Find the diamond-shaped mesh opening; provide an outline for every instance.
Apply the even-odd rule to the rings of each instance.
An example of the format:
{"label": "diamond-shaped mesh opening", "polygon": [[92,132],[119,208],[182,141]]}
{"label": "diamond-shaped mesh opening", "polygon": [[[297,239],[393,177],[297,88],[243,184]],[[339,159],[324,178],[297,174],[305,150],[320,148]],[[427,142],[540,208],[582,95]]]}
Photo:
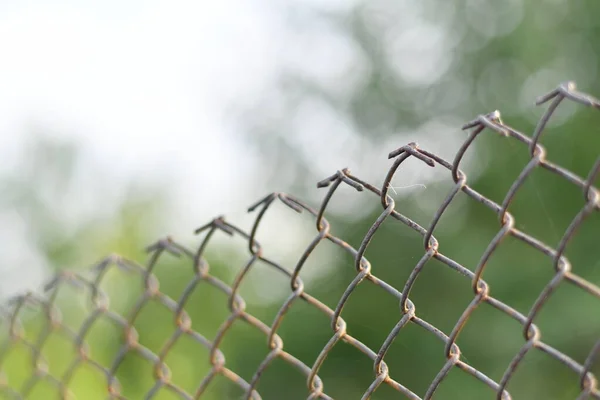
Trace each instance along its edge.
{"label": "diamond-shaped mesh opening", "polygon": [[97,366],[87,362],[79,362],[70,377],[68,384],[69,390],[76,399],[84,399],[97,400],[106,399],[108,394],[106,382],[107,382],[107,378],[105,372],[99,369]]}
{"label": "diamond-shaped mesh opening", "polygon": [[[468,166],[476,166],[485,171],[472,181],[468,179],[468,185],[474,190],[495,202],[501,204],[510,187],[510,183],[516,181],[524,168],[529,164],[531,158],[527,147],[511,138],[502,137],[499,133],[487,127],[475,137],[473,142],[467,149],[459,165],[459,169],[466,173],[468,178],[469,174]],[[465,142],[469,139],[465,132]],[[472,132],[479,128],[469,130]],[[447,161],[454,162],[451,159]]]}
{"label": "diamond-shaped mesh opening", "polygon": [[[579,363],[583,364],[590,350],[598,338],[598,332],[600,332],[600,318],[598,318],[598,299],[587,292],[567,282],[562,282],[544,304],[535,317],[534,322],[540,329],[543,335],[542,340],[562,352],[569,355]],[[560,323],[556,323],[558,319]]]}
{"label": "diamond-shaped mesh opening", "polygon": [[[327,357],[319,370],[318,374],[323,380],[325,392],[334,399],[352,398],[356,398],[359,393],[364,393],[373,380],[373,361],[354,346],[340,339],[335,345],[327,354]],[[356,378],[350,380],[346,378],[351,376]],[[353,359],[352,363],[347,362],[348,359]]]}
{"label": "diamond-shaped mesh opening", "polygon": [[40,400],[51,398],[58,398],[62,397],[63,393],[58,385],[52,378],[48,377],[41,377],[38,379],[36,379],[29,382],[30,384],[23,392],[23,393],[27,399]]}
{"label": "diamond-shaped mesh opening", "polygon": [[10,387],[19,389],[22,388],[29,378],[37,372],[35,366],[32,362],[32,349],[21,341],[11,341],[5,343],[7,344],[6,349],[2,349],[2,356],[0,360],[2,364],[2,371],[4,375],[4,380]]}
{"label": "diamond-shaped mesh opening", "polygon": [[[318,248],[321,252],[322,258],[316,252],[307,259],[302,269],[309,271],[318,269],[335,270],[335,274],[330,272],[323,278],[309,279],[304,279],[301,272],[300,277],[304,285],[304,291],[310,295],[316,297],[321,303],[334,310],[347,287],[356,276],[356,272],[354,255],[329,240],[326,240],[319,243]],[[291,279],[285,284],[288,297],[291,292],[290,288]]]}
{"label": "diamond-shaped mesh opening", "polygon": [[301,400],[305,399],[310,395],[307,386],[307,377],[302,370],[287,362],[283,358],[278,357],[271,363],[269,367],[261,376],[257,389],[261,396],[265,399],[271,398],[276,399],[280,399]]}
{"label": "diamond-shaped mesh opening", "polygon": [[204,399],[205,398],[211,400],[244,398],[245,394],[245,390],[236,382],[236,376],[229,371],[225,371],[224,373],[219,373],[213,376],[209,375],[211,378],[204,389],[200,393],[200,398]]}
{"label": "diamond-shaped mesh opening", "polygon": [[[243,298],[246,304],[246,311],[263,321],[269,323],[275,318],[277,310],[276,306],[284,302],[289,295],[291,282],[291,272],[284,273],[279,268],[286,268],[278,263],[276,267],[268,261],[257,259],[242,266],[236,271],[237,275],[235,281],[232,285],[232,289],[236,291],[237,296]],[[277,288],[277,290],[271,290],[271,288]]]}
{"label": "diamond-shaped mesh opening", "polygon": [[[441,216],[434,227],[433,236],[439,243],[439,252],[443,254],[445,258],[450,259],[473,272],[480,261],[481,257],[494,239],[501,227],[497,214],[490,210],[487,205],[475,201],[465,193],[459,192],[452,196],[453,192],[449,191],[446,198],[451,200],[449,206],[444,209],[440,208]],[[453,230],[453,222],[451,213],[449,218],[445,216],[458,201],[466,203],[463,214],[465,220],[463,229]],[[458,235],[463,246],[448,246],[448,239],[455,239]],[[424,244],[422,238],[418,247],[420,251],[419,259],[424,252]],[[424,228],[429,229],[434,221],[433,215]],[[450,230],[447,234],[444,230]]]}
{"label": "diamond-shaped mesh opening", "polygon": [[[323,347],[327,344],[330,339],[332,334],[331,327],[331,317],[313,305],[298,297],[284,315],[283,319],[276,332],[283,339],[284,350],[292,355],[307,366],[311,367],[319,355]],[[298,335],[298,332],[306,332],[302,335]]]}
{"label": "diamond-shaped mesh opening", "polygon": [[573,219],[584,205],[585,200],[582,194],[582,189],[557,174],[542,167],[538,166],[527,177],[511,199],[509,209],[510,213],[515,217],[515,224],[516,228],[536,238],[552,247],[556,247]]}
{"label": "diamond-shaped mesh opening", "polygon": [[149,359],[135,349],[129,349],[125,347],[119,350],[119,355],[115,363],[108,367],[112,371],[116,367],[114,375],[120,384],[120,393],[127,398],[144,398],[147,393],[153,388],[156,382],[155,375],[157,368],[154,363],[157,360]]}
{"label": "diamond-shaped mesh opening", "polygon": [[38,342],[37,345],[41,350],[40,352],[43,359],[47,360],[48,366],[48,372],[52,375],[60,379],[66,375],[72,364],[78,356],[78,350],[74,344],[75,338],[73,335],[66,334],[62,329],[50,331],[43,339],[43,341]]}
{"label": "diamond-shaped mesh opening", "polygon": [[[222,323],[230,316],[231,312],[229,308],[229,296],[220,288],[212,284],[214,281],[210,279],[206,281],[203,281],[194,288],[189,297],[186,297],[185,309],[192,321],[192,328],[199,333],[211,341],[215,338]],[[206,313],[203,309],[206,304],[211,304],[211,313]]]}
{"label": "diamond-shaped mesh opening", "polygon": [[523,241],[511,235],[503,239],[486,264],[483,278],[491,287],[491,295],[522,313],[526,315],[550,280],[555,276],[555,271],[552,258]]}
{"label": "diamond-shaped mesh opening", "polygon": [[[352,291],[352,295],[348,299],[344,306],[341,316],[347,324],[347,332],[362,342],[370,348],[375,349],[382,344],[388,334],[402,315],[399,305],[399,298],[384,291],[381,287],[366,279]],[[379,298],[377,310],[369,306],[369,299]]]}
{"label": "diamond-shaped mesh opening", "polygon": [[490,399],[494,398],[495,390],[485,383],[477,379],[474,379],[473,376],[463,371],[458,367],[452,367],[436,391],[434,396],[443,399],[456,399],[460,398],[471,399]]}
{"label": "diamond-shaped mesh opening", "polygon": [[139,334],[139,343],[148,348],[155,353],[159,353],[161,349],[175,333],[177,328],[175,324],[173,311],[163,304],[160,294],[159,297],[154,299],[145,299],[138,303],[139,307],[134,308],[131,315],[133,324],[132,324]]}
{"label": "diamond-shaped mesh opening", "polygon": [[455,323],[472,300],[474,296],[471,286],[471,279],[434,258],[426,262],[413,283],[409,297],[416,307],[416,314],[421,318],[429,322],[448,335]]}
{"label": "diamond-shaped mesh opening", "polygon": [[[86,358],[96,363],[108,369],[114,360],[114,356],[120,349],[124,335],[124,327],[117,321],[113,320],[110,316],[100,312],[91,313],[89,318],[78,333],[82,346],[86,351]],[[119,317],[119,322],[123,319]]]}
{"label": "diamond-shaped mesh opening", "polygon": [[582,221],[574,235],[569,240],[565,249],[565,255],[569,260],[572,266],[572,272],[587,281],[599,287],[600,287],[600,246],[598,246],[597,234],[600,230],[600,212],[593,212]]}
{"label": "diamond-shaped mesh opening", "polygon": [[210,371],[212,367],[209,361],[209,349],[203,341],[198,340],[197,336],[192,334],[183,333],[179,336],[175,337],[174,343],[162,352],[164,355],[164,361],[169,367],[171,371],[173,383],[180,387],[188,393],[193,393],[199,383]]}
{"label": "diamond-shaped mesh opening", "polygon": [[496,382],[500,381],[506,369],[525,341],[523,333],[523,325],[509,314],[494,307],[485,301],[475,308],[462,328],[456,342],[460,347],[462,355],[461,359],[471,366],[480,371]]}
{"label": "diamond-shaped mesh opening", "polygon": [[[240,318],[235,320],[230,324],[226,323],[221,327],[222,339],[219,343],[219,348],[223,353],[227,361],[225,365],[242,378],[248,382],[252,380],[258,368],[270,351],[267,341],[267,336],[261,330]],[[227,355],[235,355],[241,355],[233,360]],[[243,343],[237,338],[244,337]]]}
{"label": "diamond-shaped mesh opening", "polygon": [[[538,349],[531,349],[525,356],[512,375],[508,384],[507,388],[513,397],[518,398],[533,399],[540,398],[555,398],[559,399],[576,398],[581,391],[577,374],[563,364],[542,351]],[[558,378],[549,381],[544,379],[544,376],[554,376]],[[532,382],[543,382],[544,384],[533,385]]]}
{"label": "diamond-shaped mesh opening", "polygon": [[[393,379],[421,397],[426,393],[427,389],[446,361],[444,350],[444,343],[435,334],[412,322],[409,322],[400,329],[385,356],[384,361],[388,365],[390,375]],[[418,369],[413,368],[413,365],[425,358],[432,361]],[[380,346],[384,346],[382,342]]]}

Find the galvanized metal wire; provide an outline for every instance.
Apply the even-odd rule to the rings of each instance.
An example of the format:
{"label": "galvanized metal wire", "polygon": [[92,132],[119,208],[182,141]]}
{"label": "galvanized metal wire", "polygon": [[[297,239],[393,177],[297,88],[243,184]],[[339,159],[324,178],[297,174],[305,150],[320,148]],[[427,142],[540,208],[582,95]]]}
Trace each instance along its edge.
{"label": "galvanized metal wire", "polygon": [[[168,238],[149,246],[150,262],[144,266],[117,256],[111,256],[93,268],[91,275],[74,272],[60,272],[48,286],[46,296],[29,293],[14,298],[3,310],[2,327],[8,332],[0,348],[0,374],[5,367],[6,356],[16,344],[30,348],[33,373],[23,385],[16,387],[0,375],[0,392],[5,398],[25,399],[38,382],[43,381],[54,386],[62,398],[69,398],[69,385],[76,370],[85,364],[106,376],[106,395],[112,399],[124,399],[116,372],[128,353],[135,353],[153,364],[155,384],[144,398],[152,399],[160,390],[167,390],[183,399],[201,399],[210,383],[219,375],[243,389],[246,399],[262,399],[257,387],[263,374],[277,358],[290,364],[306,377],[307,399],[331,399],[325,383],[319,376],[320,369],[333,348],[343,341],[373,360],[372,382],[361,398],[368,399],[384,384],[411,399],[430,399],[450,371],[456,368],[487,385],[498,399],[512,399],[507,386],[526,355],[532,352],[543,352],[579,375],[580,394],[578,399],[600,399],[600,387],[591,370],[600,360],[600,333],[585,362],[581,363],[543,341],[536,317],[559,285],[566,283],[587,292],[600,301],[600,287],[576,274],[563,252],[579,227],[590,215],[600,211],[600,191],[593,185],[600,173],[600,156],[585,178],[549,161],[540,140],[547,123],[561,102],[567,100],[599,110],[600,101],[577,91],[573,82],[567,82],[538,99],[537,104],[550,103],[531,137],[503,123],[498,111],[480,116],[462,127],[470,134],[451,162],[411,143],[391,152],[388,157],[395,160],[379,189],[343,168],[316,185],[327,190],[320,207],[315,208],[286,193],[271,193],[248,209],[257,214],[251,231],[247,232],[219,216],[195,232],[205,236],[197,250],[191,250]],[[564,233],[557,247],[553,248],[516,227],[510,206],[528,176],[540,167],[579,187],[586,202]],[[514,238],[552,259],[555,273],[526,315],[490,295],[490,286],[484,279],[487,262],[506,237]],[[457,341],[475,310],[485,302],[521,325],[524,341],[498,382],[464,359]],[[495,132],[528,147],[530,160],[506,194],[502,203],[496,203],[467,184],[467,176],[460,168],[465,153],[480,134],[486,130]],[[470,269],[441,253],[434,233],[441,218],[460,192],[494,212],[498,216],[499,228],[475,267]],[[409,294],[425,265],[433,258],[471,281],[472,299],[450,332],[444,332],[419,316]],[[392,180],[404,161],[412,157],[431,167],[438,166],[448,170],[453,186],[435,213],[429,226],[423,227],[400,212],[389,192]],[[385,361],[388,350],[401,331],[410,324],[417,325],[426,334],[435,335],[444,345],[445,363],[425,393],[414,393],[410,383],[393,374]],[[374,275],[369,260],[363,256],[383,222],[390,218],[407,226],[423,238],[423,254],[402,287],[394,287]],[[292,271],[266,257],[255,236],[264,216],[276,201],[296,212],[305,214],[314,220],[316,232]],[[375,284],[397,299],[400,311],[398,321],[379,348],[372,349],[348,333],[342,311],[358,286]],[[326,240],[353,256],[356,275],[333,309],[306,292],[300,272],[317,247]],[[331,225],[324,215],[332,197],[343,184],[379,198],[382,211],[365,236],[358,249],[331,233]],[[290,308],[297,302],[303,302],[322,312],[330,320],[331,338],[314,361],[301,360],[288,351],[278,331]],[[239,290],[249,272],[259,262],[269,265],[273,274],[282,274],[289,282],[289,293],[273,321],[263,321],[249,313]],[[220,346],[236,321],[242,321],[264,333],[268,353],[250,380],[245,380],[229,367]],[[188,393],[173,382],[165,357],[183,335],[208,349],[211,368],[192,393]],[[212,340],[193,330],[185,308],[191,295],[200,283],[210,285],[227,295],[229,315]],[[213,276],[205,252],[216,230],[241,238],[247,243],[248,259],[231,284]],[[158,301],[173,313],[175,330],[157,353],[140,344],[133,324],[138,314],[149,301]],[[108,308],[109,297],[99,286],[108,269],[116,267],[139,277],[145,288],[129,314],[122,316]],[[165,252],[187,260],[193,266],[194,276],[178,299],[171,298],[160,291],[154,268]],[[111,364],[105,365],[92,358],[86,337],[91,327],[98,318],[108,319],[122,330],[122,343]],[[63,323],[60,309],[55,302],[58,291],[65,286],[80,287],[89,294],[93,308],[76,332]],[[58,333],[74,344],[77,355],[63,376],[52,376],[40,350],[51,333]],[[32,308],[46,315],[48,322],[35,340],[27,338],[21,315]]]}

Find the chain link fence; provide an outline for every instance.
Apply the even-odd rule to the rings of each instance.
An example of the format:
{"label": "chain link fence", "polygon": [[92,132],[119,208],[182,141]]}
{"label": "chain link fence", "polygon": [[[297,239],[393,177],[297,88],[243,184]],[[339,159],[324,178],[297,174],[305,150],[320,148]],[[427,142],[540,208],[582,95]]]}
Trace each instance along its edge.
{"label": "chain link fence", "polygon": [[[12,299],[2,310],[3,343],[0,348],[0,394],[7,399],[28,399],[41,381],[61,398],[73,398],[71,382],[78,369],[85,366],[104,376],[103,395],[113,399],[126,399],[116,372],[128,354],[134,353],[152,365],[154,385],[143,398],[160,398],[165,393],[172,394],[167,398],[202,399],[212,381],[224,378],[242,389],[245,399],[261,399],[258,386],[262,376],[278,359],[292,366],[306,379],[306,395],[308,399],[331,399],[325,380],[320,377],[320,370],[333,348],[343,341],[371,359],[373,368],[372,382],[361,398],[369,399],[384,385],[398,392],[398,398],[431,399],[451,370],[457,369],[488,386],[492,397],[505,400],[512,398],[507,387],[526,355],[533,352],[542,352],[570,369],[579,377],[580,399],[600,399],[600,388],[592,371],[600,362],[600,336],[585,360],[577,360],[544,342],[535,319],[560,284],[571,285],[594,296],[600,311],[600,286],[576,274],[564,254],[566,247],[584,220],[600,210],[600,192],[594,183],[600,174],[600,156],[586,177],[582,177],[548,160],[540,139],[550,118],[562,101],[570,101],[593,108],[600,108],[599,101],[576,90],[570,81],[538,99],[537,104],[549,103],[532,136],[528,136],[503,123],[498,111],[478,117],[462,127],[470,133],[451,162],[411,143],[391,152],[388,157],[394,160],[381,187],[375,187],[344,168],[316,185],[327,190],[320,207],[314,208],[292,196],[282,193],[272,193],[248,209],[257,215],[249,233],[220,216],[196,231],[204,237],[198,248],[192,251],[169,238],[159,241],[148,248],[150,261],[144,266],[115,255],[109,257],[88,272],[60,272],[48,285],[44,295],[29,293]],[[516,227],[510,206],[528,176],[540,167],[580,188],[585,202],[564,233],[557,247],[553,248]],[[503,240],[510,236],[552,260],[554,272],[528,313],[524,314],[492,296],[484,275],[488,261]],[[499,204],[467,185],[467,176],[460,168],[463,157],[479,134],[486,130],[495,132],[529,149],[530,160]],[[485,302],[521,326],[524,341],[499,380],[492,379],[463,356],[457,342],[474,311]],[[474,268],[467,267],[441,253],[434,233],[442,216],[460,191],[497,215],[500,228]],[[411,290],[428,262],[433,258],[471,283],[472,299],[450,332],[444,332],[420,316],[410,296]],[[412,157],[428,166],[445,168],[454,185],[426,227],[420,225],[399,211],[390,193],[392,180],[402,163]],[[402,286],[391,285],[374,275],[370,263],[364,254],[383,223],[389,218],[403,224],[422,237],[423,253]],[[388,366],[386,355],[400,332],[410,325],[418,326],[423,335],[432,335],[444,344],[445,363],[424,393],[418,393]],[[276,201],[295,211],[311,217],[315,224],[316,234],[292,270],[266,257],[256,234],[264,216]],[[342,312],[359,285],[375,285],[395,297],[399,305],[398,321],[379,348],[371,348],[349,333]],[[306,262],[322,242],[328,242],[354,257],[356,274],[333,309],[308,293],[300,274]],[[371,194],[381,205],[382,212],[368,231],[359,247],[355,248],[331,233],[331,225],[324,215],[336,191],[343,185]],[[303,302],[326,316],[330,322],[331,337],[315,360],[302,359],[288,351],[278,331],[292,305]],[[249,312],[239,290],[249,272],[260,262],[268,265],[271,273],[283,276],[289,283],[288,295],[273,320],[262,320]],[[252,326],[264,335],[267,354],[250,379],[244,379],[229,366],[221,346],[236,320]],[[166,359],[176,342],[184,337],[207,349],[210,369],[198,382],[195,391],[188,392],[176,384]],[[192,321],[186,309],[191,296],[202,282],[227,295],[228,316],[211,339],[192,328]],[[248,259],[230,284],[214,275],[204,255],[216,230],[243,239],[247,245]],[[133,322],[149,301],[157,301],[173,313],[174,331],[160,348],[153,350],[141,344]],[[100,287],[103,280],[113,268],[134,276],[144,289],[126,313],[117,313],[109,307],[109,295]],[[185,260],[193,266],[194,275],[178,298],[169,297],[160,290],[154,266],[168,253]],[[97,361],[87,341],[89,330],[101,318],[118,327],[121,339],[117,350],[107,362]],[[57,296],[66,287],[76,287],[92,305],[77,330],[64,322]],[[59,334],[75,348],[75,355],[61,375],[55,375],[41,351],[51,334]],[[26,348],[27,358],[22,362],[31,364],[31,373],[17,385],[6,374],[9,355],[18,346]],[[26,318],[35,313],[42,315],[45,322],[35,335],[28,334]]]}

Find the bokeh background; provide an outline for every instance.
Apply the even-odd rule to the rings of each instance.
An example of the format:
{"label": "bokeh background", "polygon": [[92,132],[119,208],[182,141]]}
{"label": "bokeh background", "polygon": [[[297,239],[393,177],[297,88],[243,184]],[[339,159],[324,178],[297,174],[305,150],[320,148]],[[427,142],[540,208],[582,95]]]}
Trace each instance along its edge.
{"label": "bokeh background", "polygon": [[[25,290],[36,290],[58,269],[85,269],[112,252],[143,262],[145,246],[166,234],[193,248],[201,242],[192,231],[220,214],[248,229],[252,219],[244,210],[270,191],[288,191],[316,207],[325,193],[315,183],[345,166],[374,185],[380,185],[390,165],[387,153],[412,141],[450,160],[467,136],[459,127],[479,114],[499,109],[505,122],[530,135],[543,111],[533,101],[567,79],[576,81],[580,90],[599,96],[600,3],[593,1],[374,1],[306,0],[288,2],[272,0],[81,2],[32,0],[0,3],[0,239],[0,296],[4,300]],[[512,211],[518,227],[554,247],[585,200],[576,187],[545,171],[536,171],[517,197]],[[582,363],[600,334],[599,299],[568,285],[561,286],[536,320],[545,341]],[[525,314],[553,274],[552,261],[517,241],[506,240],[491,260],[485,276],[495,296]],[[549,159],[585,177],[598,156],[600,129],[598,112],[564,102],[543,136]],[[490,308],[478,310],[458,342],[468,361],[497,382],[523,341],[520,325]],[[525,146],[490,133],[479,138],[463,164],[472,186],[499,203],[529,158]],[[496,216],[475,202],[459,198],[435,232],[444,253],[472,270],[499,227]],[[448,334],[472,297],[469,282],[437,264],[426,270],[412,293],[419,315]],[[444,363],[443,344],[414,326],[399,336],[386,359],[393,377],[421,396]],[[393,182],[404,214],[426,226],[451,186],[450,173],[409,161]],[[354,294],[343,314],[351,334],[376,350],[401,316],[395,299],[367,283]],[[516,399],[572,399],[578,394],[578,376],[552,358],[536,353],[527,357],[508,388]],[[367,252],[375,274],[400,289],[422,253],[421,238],[400,224],[386,224]],[[269,215],[259,236],[269,255],[291,269],[314,233],[312,220],[277,206]],[[373,380],[372,362],[353,348],[340,343],[320,371],[328,394],[337,399],[358,398]],[[326,245],[303,273],[308,291],[333,308],[355,273],[351,258]],[[298,305],[280,329],[287,349],[310,366],[332,334],[327,320],[316,311]],[[381,209],[376,198],[347,190],[336,196],[327,216],[338,235],[357,247]],[[268,351],[264,336],[239,324],[223,344],[228,366],[248,380]],[[253,271],[242,291],[252,313],[271,322],[289,287],[265,268]],[[600,285],[599,217],[595,212],[569,246],[566,253],[578,275]],[[208,351],[191,342],[181,342],[167,359],[175,382],[191,392],[208,369]],[[225,296],[207,286],[186,307],[198,331],[212,338],[227,315]],[[263,377],[258,388],[264,399],[306,398],[305,377],[279,360]],[[229,282],[244,264],[245,246],[222,235],[209,248],[210,269]],[[174,329],[171,313],[151,304],[136,322],[142,344],[157,350]],[[140,400],[154,383],[149,362],[133,357],[117,371],[127,397]],[[490,388],[458,371],[453,371],[438,390],[440,399],[494,399]],[[177,299],[193,273],[189,265],[166,258],[157,269],[162,291]],[[88,339],[96,357],[109,363],[121,337],[118,330],[99,324]],[[128,310],[141,290],[140,281],[123,279],[105,281],[116,310]],[[10,384],[18,386],[31,372],[27,349],[16,346],[2,365]],[[81,399],[104,398],[102,376],[82,371],[74,381],[74,393]],[[73,354],[69,343],[58,340],[43,347],[53,373],[59,377]],[[223,380],[213,385],[207,399],[236,399],[241,390]],[[64,296],[65,319],[76,328],[86,312]],[[28,321],[33,338],[45,322],[32,315]],[[382,386],[375,399],[399,398],[396,392]],[[42,387],[31,398],[47,398],[50,389]],[[177,398],[165,391],[158,398]]]}

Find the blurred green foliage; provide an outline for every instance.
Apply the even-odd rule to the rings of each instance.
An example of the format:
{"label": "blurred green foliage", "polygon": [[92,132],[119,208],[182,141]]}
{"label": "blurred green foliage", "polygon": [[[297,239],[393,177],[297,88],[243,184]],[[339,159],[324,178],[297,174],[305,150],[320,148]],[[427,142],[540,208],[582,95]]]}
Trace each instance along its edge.
{"label": "blurred green foliage", "polygon": [[[589,58],[600,56],[599,2],[569,3],[535,1],[522,6],[523,20],[511,34],[489,38],[466,25],[451,71],[463,71],[467,92],[452,112],[467,118],[499,108],[506,123],[528,134],[536,128],[531,113],[540,116],[544,110],[523,110],[517,96],[529,73],[488,75],[490,65],[509,59],[518,61],[534,74],[563,52],[567,70],[576,70],[578,53],[567,54],[573,38],[584,38]],[[40,163],[20,182],[3,182],[3,188],[34,224],[39,249],[56,268],[81,259],[81,255],[117,253],[143,261],[142,250],[151,240],[149,233],[162,223],[163,200],[156,189],[133,188],[115,214],[82,224],[80,230],[63,236],[59,223],[47,209],[36,188],[48,181],[59,191],[73,169],[74,150],[54,154],[51,146],[39,151],[48,158],[34,157]],[[352,119],[363,137],[376,142],[397,129],[420,125],[440,112],[440,97],[449,81],[444,79],[424,88],[389,79],[391,66],[380,50],[384,32],[362,5],[341,14],[318,15],[319,20],[343,30],[367,55],[371,71],[365,88],[341,99],[307,79],[290,74],[281,77],[282,87],[291,100],[313,95],[325,99],[343,116]],[[563,179],[540,168],[529,177],[510,208],[519,228],[554,247],[584,203],[583,193]],[[543,340],[582,364],[600,334],[599,299],[564,282],[546,304],[535,323],[541,328]],[[553,275],[552,260],[515,239],[507,238],[490,259],[484,277],[491,287],[490,294],[525,314]],[[485,304],[476,310],[457,341],[467,362],[498,382],[524,341],[520,324]],[[442,253],[473,270],[500,225],[491,211],[460,193],[435,231]],[[473,296],[469,281],[433,259],[426,265],[411,294],[418,315],[448,334]],[[549,126],[542,139],[550,160],[584,177],[598,157],[600,146],[600,114],[580,106],[564,123]],[[422,396],[444,363],[443,343],[414,324],[403,329],[385,359],[392,377]],[[342,315],[351,335],[377,351],[401,316],[396,299],[366,281],[352,295]],[[486,131],[468,152],[484,154],[481,174],[469,185],[499,203],[530,158],[526,146]],[[400,290],[423,251],[422,239],[399,222],[387,220],[365,253],[377,276]],[[539,350],[528,354],[507,387],[515,399],[574,399],[579,392],[577,375]],[[325,384],[325,392],[337,399],[358,399],[374,379],[372,361],[352,347],[340,342],[327,358],[319,373]],[[329,319],[303,302],[293,304],[279,331],[286,350],[310,366],[332,335]],[[265,336],[238,320],[222,344],[229,368],[248,381],[269,351]],[[185,337],[180,339],[166,357],[175,384],[192,393],[210,368],[207,349]],[[566,249],[576,274],[599,286],[600,282],[599,214],[592,214]],[[186,305],[195,330],[212,339],[229,314],[225,294],[201,282]],[[287,363],[277,359],[261,378],[258,389],[264,399],[305,399],[307,379]],[[134,322],[142,344],[157,353],[175,330],[172,312],[152,301]],[[326,279],[308,281],[306,290],[332,308],[355,275],[352,258],[339,251],[331,262],[333,273]],[[397,200],[399,210],[427,227],[436,209],[423,204],[440,204],[451,188],[449,180]],[[150,362],[130,355],[116,372],[127,398],[140,400],[155,383]],[[255,145],[265,152],[268,163],[304,165],[309,161],[291,156],[283,136],[290,111],[268,127]],[[496,397],[487,386],[455,368],[439,387],[436,399],[491,399]],[[172,257],[165,257],[156,270],[162,292],[177,300],[194,275],[190,265]],[[94,359],[110,366],[123,335],[111,322],[98,320],[87,337]],[[230,284],[244,263],[238,254],[246,248],[239,242],[211,246],[207,255],[213,273]],[[105,280],[115,311],[126,313],[137,300],[142,288],[139,279],[116,273]],[[327,215],[334,232],[356,248],[381,211],[373,208],[351,223],[338,214]],[[15,344],[1,364],[11,386],[17,387],[31,375],[30,348]],[[49,339],[41,350],[55,376],[63,374],[73,356],[73,346],[58,335]],[[103,376],[86,367],[73,377],[71,389],[81,399],[105,398]],[[241,287],[250,312],[270,325],[283,299],[275,298],[266,306],[249,285]],[[452,21],[444,19],[445,9],[424,1],[429,21],[447,21],[453,30],[463,23],[462,15],[472,2],[455,0]],[[77,330],[87,314],[84,307],[75,306],[69,294],[60,298],[66,323]],[[240,399],[241,389],[219,377],[210,388],[207,399]],[[42,316],[30,316],[26,333],[33,341],[47,323]],[[373,399],[399,399],[398,393],[382,384]],[[581,90],[600,95],[598,79],[589,79]],[[369,194],[346,191],[334,197],[334,203]],[[30,398],[47,399],[50,388],[41,385]],[[301,173],[296,179],[314,182],[320,178]],[[290,243],[290,253],[301,251],[304,243]],[[554,21],[549,29],[541,29],[540,18]],[[174,399],[175,395],[163,391],[155,398]],[[287,281],[273,277],[273,285],[288,285]],[[292,190],[305,187],[292,182]],[[495,16],[481,13],[481,20]],[[428,107],[416,108],[424,100]]]}

